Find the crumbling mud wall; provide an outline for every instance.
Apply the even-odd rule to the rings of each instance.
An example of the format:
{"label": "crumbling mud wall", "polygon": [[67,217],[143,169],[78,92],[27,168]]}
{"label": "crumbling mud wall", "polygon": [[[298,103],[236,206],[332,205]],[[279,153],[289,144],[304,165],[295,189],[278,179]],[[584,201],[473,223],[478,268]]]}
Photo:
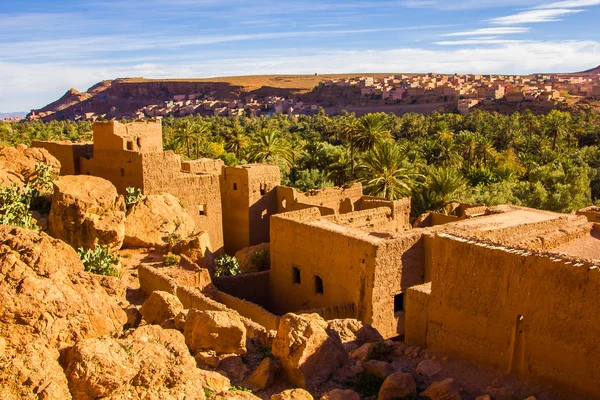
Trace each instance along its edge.
{"label": "crumbling mud wall", "polygon": [[266,310],[261,306],[221,291],[217,291],[214,295],[214,297],[217,301],[234,310],[242,316],[247,318],[259,324],[268,330],[277,330],[279,323],[279,317]]}
{"label": "crumbling mud wall", "polygon": [[280,183],[280,171],[278,166],[257,164],[251,164],[238,167],[224,167],[220,178],[220,182],[223,216],[223,233],[226,253],[233,254],[244,248],[269,241],[269,217],[277,212],[277,199],[276,188]]}
{"label": "crumbling mud wall", "polygon": [[327,307],[354,303],[357,307],[356,315],[358,319],[370,324],[371,312],[370,299],[373,286],[372,275],[375,264],[376,238],[370,237],[367,233],[353,231],[349,228],[338,225],[322,220],[318,208],[314,208],[271,216],[271,259],[270,282],[271,303],[273,311],[280,314],[302,310],[319,309]]}
{"label": "crumbling mud wall", "polygon": [[405,313],[405,343],[423,348],[427,348],[427,329],[429,321],[429,300],[431,292],[431,282],[420,285],[417,285],[407,289],[405,293],[404,303]]}
{"label": "crumbling mud wall", "polygon": [[249,301],[267,309],[270,309],[269,280],[270,273],[268,270],[259,272],[239,274],[240,275],[218,277],[213,279],[214,284],[222,291],[233,295],[241,299]]}
{"label": "crumbling mud wall", "polygon": [[[587,218],[589,222],[598,223],[600,223],[600,207],[598,206],[592,206],[585,208],[577,212],[577,215],[581,215],[586,217]],[[62,165],[62,161],[59,157],[59,159],[60,160]]]}
{"label": "crumbling mud wall", "polygon": [[68,141],[51,142],[49,141],[32,141],[31,147],[43,148],[60,161],[61,165],[60,175],[76,175],[80,174],[80,158],[91,157],[93,153],[93,143],[75,143]]}
{"label": "crumbling mud wall", "polygon": [[600,361],[600,271],[598,267],[561,256],[544,253],[536,253],[477,242],[440,233],[432,242],[432,267],[435,271],[429,302],[429,321],[427,331],[427,347],[433,352],[467,360],[482,365],[494,367],[518,376],[534,378],[549,383],[562,390],[588,397],[600,397]]}
{"label": "crumbling mud wall", "polygon": [[343,187],[326,188],[319,190],[312,190],[305,193],[301,193],[290,187],[278,187],[277,196],[278,211],[279,213],[304,209],[310,206],[317,206],[325,212],[321,215],[330,215],[326,210],[332,210],[334,214],[342,214],[351,212],[357,209],[357,205],[362,197],[362,185],[359,183],[355,183],[349,186]]}
{"label": "crumbling mud wall", "polygon": [[197,174],[204,174],[219,175],[221,174],[224,163],[222,160],[218,160],[205,158],[202,158],[197,160],[181,161],[181,169],[183,172]]}
{"label": "crumbling mud wall", "polygon": [[301,314],[316,314],[320,315],[323,319],[327,320],[340,319],[347,319],[349,318],[356,319],[356,305],[352,303],[353,304],[338,305],[330,306],[318,309],[306,310],[301,310],[296,313]]}
{"label": "crumbling mud wall", "polygon": [[160,120],[147,120],[124,124],[115,121],[95,122],[93,128],[94,152],[102,153],[106,151],[113,151],[117,150],[128,151],[134,151],[140,153],[154,153],[163,151],[162,136],[162,124]]}

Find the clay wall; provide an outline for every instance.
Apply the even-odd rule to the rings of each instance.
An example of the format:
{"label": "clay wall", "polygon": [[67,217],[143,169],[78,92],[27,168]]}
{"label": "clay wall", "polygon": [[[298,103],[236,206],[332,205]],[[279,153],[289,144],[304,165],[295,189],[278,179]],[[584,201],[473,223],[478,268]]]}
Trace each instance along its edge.
{"label": "clay wall", "polygon": [[276,188],[280,182],[280,171],[277,166],[269,165],[252,164],[239,167],[224,167],[220,178],[220,182],[223,216],[223,229],[225,249],[230,255],[244,248],[269,241],[269,217],[277,212],[277,192]]}
{"label": "clay wall", "polygon": [[286,212],[302,210],[317,207],[320,211],[321,215],[332,215],[336,213],[335,209],[322,206],[316,206],[311,204],[298,202],[296,198],[297,194],[298,194],[295,188],[283,186],[278,186],[276,189],[277,203],[277,213],[282,213]]}
{"label": "clay wall", "polygon": [[[342,214],[356,210],[356,206],[362,197],[362,184],[356,183],[350,186],[327,188],[320,190],[312,190],[305,193],[299,193],[293,188],[287,187],[283,187],[278,188],[277,198],[278,210],[279,213],[306,208],[306,205],[318,206],[320,208],[333,210],[334,214]],[[322,215],[328,215],[328,212]]]}
{"label": "clay wall", "polygon": [[248,273],[232,276],[226,276],[214,278],[213,281],[219,290],[233,295],[241,299],[249,301],[267,309],[270,308],[269,281],[270,271],[260,271],[262,272]]}
{"label": "clay wall", "polygon": [[457,216],[441,214],[442,213],[431,212],[430,215],[431,216],[430,223],[429,227],[430,226],[444,225],[445,224],[459,221],[461,218]]}
{"label": "clay wall", "polygon": [[140,153],[163,152],[162,135],[162,125],[160,120],[148,120],[123,124],[116,121],[100,122],[95,122],[93,126],[94,132],[94,152],[100,154],[109,151],[134,151]]}
{"label": "clay wall", "polygon": [[267,330],[277,330],[279,322],[279,317],[266,310],[261,306],[221,291],[217,291],[214,296],[217,301],[236,311],[242,316],[251,320],[261,325]]}
{"label": "clay wall", "polygon": [[530,377],[553,385],[558,389],[589,397],[600,397],[599,381],[600,377],[600,321],[597,317],[600,311],[600,268],[561,256],[530,252],[475,242],[440,233],[432,242],[432,258],[435,277],[431,284],[427,346],[432,352],[467,360],[482,365],[489,366],[523,377]]}
{"label": "clay wall", "polygon": [[51,142],[49,141],[32,141],[31,147],[37,147],[46,149],[49,153],[59,160],[61,167],[60,175],[78,175],[80,172],[80,158],[91,157],[93,153],[93,143],[75,143],[68,141]]}
{"label": "clay wall", "polygon": [[405,337],[404,342],[410,345],[417,346],[423,348],[427,348],[427,329],[429,321],[429,301],[431,290],[431,282],[411,287],[406,290],[404,299],[405,305]]}
{"label": "clay wall", "polygon": [[177,282],[172,278],[167,275],[162,273],[157,269],[147,265],[141,264],[138,267],[138,274],[141,290],[148,295],[155,291],[163,291],[168,293],[175,294],[178,286]]}
{"label": "clay wall", "polygon": [[345,319],[351,318],[356,319],[356,305],[352,303],[338,306],[331,306],[318,309],[307,310],[303,310],[296,312],[299,314],[311,314],[315,313],[321,316],[324,320]]}
{"label": "clay wall", "polygon": [[[589,222],[598,223],[600,222],[600,207],[596,206],[592,206],[592,207],[585,208],[577,212],[577,215],[581,215],[586,217],[587,218]],[[62,163],[60,159],[58,160]]]}
{"label": "clay wall", "polygon": [[184,172],[196,174],[204,174],[221,175],[224,164],[223,160],[203,158],[198,160],[182,161],[181,164],[181,170]]}
{"label": "clay wall", "polygon": [[109,180],[116,188],[119,194],[125,194],[126,188],[128,187],[143,188],[142,154],[134,152],[123,152],[111,151],[100,153],[94,150],[94,157],[90,159],[84,158],[80,158],[80,174],[96,176]]}
{"label": "clay wall", "polygon": [[[317,208],[313,208],[272,216],[271,221],[271,253],[270,288],[272,310],[279,314],[301,310],[318,309],[336,305],[353,303],[357,305],[357,318],[370,323],[371,310],[369,300],[372,288],[372,273],[375,263],[376,246],[370,241],[366,233],[355,235],[347,228],[320,220],[320,213]],[[322,293],[317,293],[316,280],[317,275],[322,281]],[[294,267],[299,271],[300,282],[294,278]]]}

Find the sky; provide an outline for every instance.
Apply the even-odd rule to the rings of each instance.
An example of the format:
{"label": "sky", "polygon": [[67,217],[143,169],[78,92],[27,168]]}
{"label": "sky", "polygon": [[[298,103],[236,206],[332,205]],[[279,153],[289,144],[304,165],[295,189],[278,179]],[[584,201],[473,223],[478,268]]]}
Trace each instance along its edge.
{"label": "sky", "polygon": [[101,80],[122,77],[167,78],[192,78],[236,75],[395,72],[481,73],[486,74],[527,74],[539,72],[574,72],[592,68],[600,64],[600,0],[394,0],[283,0],[11,0],[0,0],[0,112],[30,111],[56,100],[71,88],[83,91]]}

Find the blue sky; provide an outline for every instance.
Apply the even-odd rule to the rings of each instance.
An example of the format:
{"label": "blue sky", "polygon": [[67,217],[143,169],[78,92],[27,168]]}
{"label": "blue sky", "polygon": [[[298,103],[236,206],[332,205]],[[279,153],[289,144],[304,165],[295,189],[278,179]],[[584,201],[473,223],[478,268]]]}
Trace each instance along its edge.
{"label": "blue sky", "polygon": [[289,0],[285,1],[195,0],[0,0],[0,112],[25,111],[43,106],[56,99],[71,87],[82,90],[103,79],[137,76],[152,78],[271,74],[377,72],[504,73],[563,72],[583,70],[600,65],[600,0],[564,0],[550,1],[528,0],[348,0]]}

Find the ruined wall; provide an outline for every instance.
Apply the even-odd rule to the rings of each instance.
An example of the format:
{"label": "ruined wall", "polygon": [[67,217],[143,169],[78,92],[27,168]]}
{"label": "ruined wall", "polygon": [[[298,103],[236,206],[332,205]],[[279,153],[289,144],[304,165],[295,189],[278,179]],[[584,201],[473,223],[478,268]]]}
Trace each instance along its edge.
{"label": "ruined wall", "polygon": [[214,159],[203,158],[198,160],[182,161],[181,164],[181,170],[184,172],[198,174],[206,174],[219,175],[221,174],[224,163],[222,160]]}
{"label": "ruined wall", "polygon": [[429,321],[429,301],[431,290],[431,282],[411,287],[406,290],[404,299],[405,305],[405,343],[423,348],[427,348],[427,329]]}
{"label": "ruined wall", "polygon": [[[301,310],[316,309],[353,303],[357,306],[356,317],[365,322],[370,323],[371,310],[369,301],[373,285],[372,272],[374,268],[376,247],[373,242],[378,238],[370,238],[368,234],[361,232],[355,233],[344,227],[320,220],[320,213],[317,208],[314,208],[272,216],[271,221],[271,259],[270,282],[271,303],[273,311],[279,314]],[[316,277],[321,278],[323,293],[317,293]],[[294,279],[294,267],[299,270],[300,282]]]}
{"label": "ruined wall", "polygon": [[301,310],[296,313],[300,314],[312,314],[316,313],[326,320],[341,319],[350,319],[348,318],[356,319],[356,305],[352,303],[353,304],[337,305],[331,306],[318,309],[306,310]]}
{"label": "ruined wall", "polygon": [[269,241],[269,216],[277,213],[277,197],[276,188],[280,182],[280,171],[278,167],[270,165],[251,164],[238,167],[224,167],[220,178],[220,182],[223,216],[223,230],[225,249],[229,254],[233,254],[243,248]]}
{"label": "ruined wall", "polygon": [[408,288],[424,283],[425,267],[425,242],[423,238],[423,231],[419,230],[403,232],[381,242],[376,251],[376,263],[371,301],[372,307],[372,318],[370,323],[378,329],[385,338],[393,337],[404,333],[405,313],[402,304],[395,305],[396,295],[400,300]]}
{"label": "ruined wall", "polygon": [[[589,222],[598,223],[600,222],[600,207],[596,206],[590,206],[592,207],[585,208],[577,212],[577,215],[581,215],[586,217],[587,218]],[[60,160],[62,165],[62,161],[60,158]]]}
{"label": "ruined wall", "polygon": [[596,267],[558,256],[539,254],[478,243],[442,234],[432,241],[432,256],[435,279],[432,281],[427,334],[427,347],[433,352],[471,361],[478,364],[495,367],[522,377],[531,377],[554,385],[559,389],[586,396],[600,397],[600,346],[600,281],[600,270]]}
{"label": "ruined wall", "polygon": [[221,291],[217,291],[214,296],[215,299],[223,304],[239,313],[240,315],[253,321],[259,324],[268,330],[277,330],[279,323],[279,317],[271,313],[258,305]]}
{"label": "ruined wall", "polygon": [[428,226],[432,226],[443,225],[449,223],[456,222],[462,219],[463,218],[457,217],[459,216],[440,214],[442,213],[431,212],[433,213],[430,213],[430,225]]}
{"label": "ruined wall", "polygon": [[51,142],[49,141],[32,141],[31,147],[37,147],[46,149],[49,153],[59,160],[61,164],[61,168],[60,175],[78,175],[80,172],[80,158],[87,157],[91,157],[93,153],[93,143],[75,143],[68,141]]}
{"label": "ruined wall", "polygon": [[146,120],[123,124],[116,121],[99,122],[95,122],[93,126],[94,134],[94,151],[101,153],[108,151],[133,151],[141,153],[163,152],[162,135],[162,124],[160,120]]}
{"label": "ruined wall", "polygon": [[[352,186],[327,188],[319,190],[312,190],[305,193],[301,193],[290,187],[282,187],[278,188],[277,197],[278,213],[292,211],[306,208],[307,205],[317,206],[321,209],[325,210],[330,209],[336,214],[341,214],[354,211],[358,203],[362,196],[362,185],[359,183],[354,183]],[[326,215],[331,214],[326,211],[321,215]]]}
{"label": "ruined wall", "polygon": [[269,281],[270,271],[260,271],[262,272],[248,273],[232,276],[226,276],[214,278],[213,283],[223,292],[231,294],[241,299],[249,301],[267,309],[270,308]]}
{"label": "ruined wall", "polygon": [[127,152],[119,151],[107,151],[101,152],[96,150],[94,145],[94,157],[90,159],[84,158],[80,158],[80,175],[86,175],[97,176],[109,180],[116,188],[119,194],[125,194],[126,187],[142,188],[143,182],[142,154],[131,151]]}

